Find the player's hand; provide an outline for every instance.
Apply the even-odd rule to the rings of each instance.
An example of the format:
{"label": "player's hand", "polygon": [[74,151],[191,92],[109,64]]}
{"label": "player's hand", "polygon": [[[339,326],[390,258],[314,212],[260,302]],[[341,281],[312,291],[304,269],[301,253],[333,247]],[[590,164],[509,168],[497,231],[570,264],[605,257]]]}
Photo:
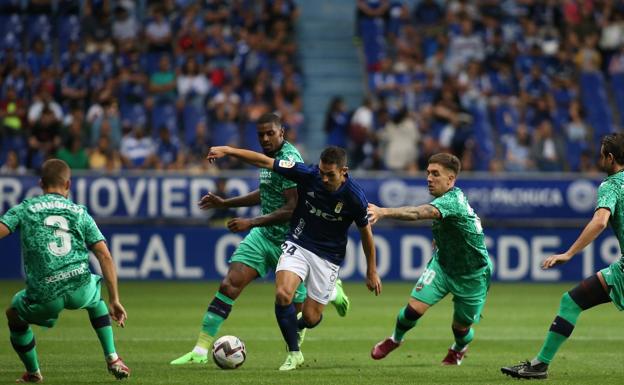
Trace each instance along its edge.
{"label": "player's hand", "polygon": [[206,210],[218,208],[224,208],[226,207],[224,199],[213,193],[209,192],[209,193],[203,196],[198,203],[199,209]]}
{"label": "player's hand", "polygon": [[221,158],[227,155],[228,153],[229,147],[227,146],[214,146],[216,147],[211,147],[208,154],[205,159],[207,159],[212,163],[217,159]]}
{"label": "player's hand", "polygon": [[248,230],[252,228],[252,223],[250,219],[242,218],[233,218],[227,222],[227,226],[230,231],[233,232],[243,232]]}
{"label": "player's hand", "polygon": [[382,291],[382,284],[380,279],[377,273],[373,272],[374,273],[367,273],[367,277],[366,282],[367,287],[370,291],[374,292],[377,297]]}
{"label": "player's hand", "polygon": [[560,254],[552,255],[545,259],[542,263],[542,269],[547,269],[560,264],[563,264],[569,261],[572,257],[572,255],[570,255],[563,253],[565,254]]}
{"label": "player's hand", "polygon": [[111,317],[117,324],[123,328],[127,319],[127,314],[125,309],[120,302],[111,302],[109,305],[109,313]]}
{"label": "player's hand", "polygon": [[370,224],[373,225],[380,219],[383,217],[383,216],[381,212],[381,208],[369,202],[367,211],[368,215],[368,219]]}

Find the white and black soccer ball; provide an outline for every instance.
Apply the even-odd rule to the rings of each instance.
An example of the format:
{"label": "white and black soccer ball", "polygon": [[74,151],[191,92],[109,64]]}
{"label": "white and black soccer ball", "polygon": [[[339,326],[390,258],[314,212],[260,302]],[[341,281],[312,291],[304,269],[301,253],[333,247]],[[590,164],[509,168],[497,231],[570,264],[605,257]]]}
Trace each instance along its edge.
{"label": "white and black soccer ball", "polygon": [[223,336],[219,338],[214,342],[212,350],[212,356],[215,363],[222,369],[235,369],[241,366],[246,361],[246,348],[244,343],[237,337],[227,335],[229,336]]}

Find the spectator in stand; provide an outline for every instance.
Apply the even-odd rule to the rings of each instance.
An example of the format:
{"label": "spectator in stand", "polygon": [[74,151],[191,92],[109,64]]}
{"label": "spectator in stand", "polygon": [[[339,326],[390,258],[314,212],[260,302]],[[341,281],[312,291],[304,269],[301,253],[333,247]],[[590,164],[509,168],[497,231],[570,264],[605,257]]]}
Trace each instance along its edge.
{"label": "spectator in stand", "polygon": [[63,104],[66,110],[76,107],[84,108],[85,100],[88,94],[88,86],[87,81],[83,74],[80,62],[75,61],[70,64],[70,69],[61,80],[61,95],[63,99]]}
{"label": "spectator in stand", "polygon": [[114,52],[112,29],[112,21],[111,2],[108,0],[94,1],[96,0],[87,0],[84,4],[84,16],[81,29],[84,35],[85,41],[85,49],[88,54],[99,52],[110,53]]}
{"label": "spectator in stand", "polygon": [[460,35],[450,36],[447,58],[445,65],[445,71],[449,74],[456,74],[466,65],[472,60],[481,61],[485,58],[485,49],[482,38],[479,34],[474,31],[474,25],[472,20],[465,14],[458,15],[460,21],[461,31]]}
{"label": "spectator in stand", "polygon": [[149,96],[146,102],[146,106],[149,110],[156,105],[163,103],[173,103],[176,99],[176,90],[177,86],[176,79],[176,75],[171,66],[171,58],[167,55],[162,55],[159,60],[158,71],[152,74],[149,81]]}
{"label": "spectator in stand", "polygon": [[128,4],[121,2],[114,7],[114,20],[112,24],[112,36],[118,47],[129,46],[133,45],[140,31],[140,26],[133,14],[129,11]]}
{"label": "spectator in stand", "polygon": [[126,134],[121,140],[120,153],[124,168],[142,170],[156,167],[157,161],[155,154],[155,147],[152,138],[145,135],[145,129],[141,126],[135,126],[132,131]]}
{"label": "spectator in stand", "polygon": [[536,166],[538,171],[558,172],[566,170],[567,166],[565,155],[565,146],[562,139],[554,134],[551,122],[548,120],[543,120],[534,133],[534,137],[531,152],[531,157]]}
{"label": "spectator in stand", "polygon": [[21,175],[26,174],[27,170],[25,166],[21,164],[19,158],[18,154],[16,150],[9,150],[6,155],[6,159],[0,168],[0,175]]}
{"label": "spectator in stand", "polygon": [[343,148],[347,148],[347,139],[349,123],[349,117],[344,100],[338,96],[334,96],[329,105],[325,118],[324,130],[327,136],[326,142],[327,146],[335,146]]}
{"label": "spectator in stand", "polygon": [[170,52],[172,48],[172,40],[173,36],[170,23],[166,16],[164,8],[161,6],[154,6],[152,14],[153,16],[151,21],[149,21],[145,28],[145,36],[147,40],[148,48],[149,52]]}
{"label": "spectator in stand", "polygon": [[43,70],[52,67],[53,62],[53,58],[51,53],[49,49],[46,49],[45,41],[39,38],[34,42],[32,51],[28,52],[26,59],[28,67],[34,77],[40,75]]}
{"label": "spectator in stand", "polygon": [[189,103],[200,106],[204,104],[205,99],[210,90],[211,86],[209,81],[201,69],[195,58],[193,56],[189,56],[184,65],[181,72],[177,77],[177,91],[179,98],[179,104],[182,105]]}
{"label": "spectator in stand", "polygon": [[46,107],[42,110],[39,118],[32,128],[31,133],[28,139],[28,155],[27,166],[30,168],[38,169],[45,160],[54,154],[61,143],[60,130],[60,123],[56,118],[52,110]]}
{"label": "spectator in stand", "polygon": [[377,134],[379,139],[383,162],[386,168],[395,171],[416,171],[418,168],[416,162],[418,158],[418,143],[420,138],[420,134],[417,126],[414,120],[409,114],[408,110],[404,106],[395,116],[392,120],[387,123]]}
{"label": "spectator in stand", "polygon": [[96,117],[93,121],[91,127],[91,135],[90,142],[91,146],[96,145],[98,139],[103,135],[108,136],[111,141],[111,143],[114,148],[118,148],[121,141],[122,131],[120,113],[116,101],[109,99],[104,99],[102,102],[102,114]]}
{"label": "spectator in stand", "polygon": [[122,162],[120,157],[118,151],[112,148],[108,136],[104,135],[99,138],[97,145],[89,154],[89,168],[93,171],[101,171],[112,172],[120,170],[122,166]]}
{"label": "spectator in stand", "polygon": [[159,138],[156,144],[156,168],[163,170],[183,170],[185,158],[180,146],[178,139],[174,137],[172,138],[169,130],[166,126],[159,129]]}
{"label": "spectator in stand", "polygon": [[63,112],[61,107],[58,103],[53,100],[51,95],[47,89],[43,88],[38,93],[35,98],[35,102],[29,106],[27,117],[29,126],[33,126],[40,120],[42,113],[44,109],[49,109],[52,113],[56,121],[63,121]]}
{"label": "spectator in stand", "polygon": [[504,160],[504,167],[505,171],[514,172],[522,172],[527,171],[533,168],[533,163],[531,157],[531,137],[527,127],[525,124],[521,124],[517,127],[515,135],[504,136],[503,140],[505,149]]}
{"label": "spectator in stand", "polygon": [[82,140],[80,136],[75,135],[71,135],[62,148],[57,151],[56,158],[63,160],[69,165],[72,170],[87,169],[89,168],[89,163],[87,150],[82,145]]}
{"label": "spectator in stand", "polygon": [[4,136],[25,136],[26,120],[26,101],[19,98],[14,87],[8,86],[5,92],[5,97],[0,100],[0,142]]}

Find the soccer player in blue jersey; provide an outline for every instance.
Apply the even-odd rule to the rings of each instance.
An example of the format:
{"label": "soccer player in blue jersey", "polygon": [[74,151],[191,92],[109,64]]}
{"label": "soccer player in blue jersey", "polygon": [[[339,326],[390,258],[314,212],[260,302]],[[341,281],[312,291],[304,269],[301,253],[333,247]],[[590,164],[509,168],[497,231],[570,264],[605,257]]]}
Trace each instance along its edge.
{"label": "soccer player in blue jersey", "polygon": [[[313,328],[321,322],[323,309],[328,302],[337,280],[339,268],[345,257],[348,229],[353,221],[358,226],[367,263],[366,286],[377,295],[381,293],[381,283],[376,270],[376,258],[372,232],[367,216],[367,201],[360,186],[349,177],[345,150],[338,147],[328,147],[322,152],[319,165],[309,166],[302,163],[285,160],[277,160],[256,152],[224,146],[211,148],[208,159],[213,160],[226,156],[233,156],[245,162],[261,168],[269,169],[297,183],[298,202],[290,221],[290,231],[282,248],[283,252],[276,267],[276,299],[275,310],[277,321],[288,347],[288,357],[278,370],[287,371],[295,369],[305,362],[298,343],[298,331],[307,328]],[[304,302],[302,318],[297,319],[293,298],[296,288],[302,281],[306,284],[308,296]]]}
{"label": "soccer player in blue jersey", "polygon": [[[624,255],[617,261],[584,280],[574,288],[563,294],[558,312],[550,326],[540,351],[532,360],[501,368],[502,373],[515,378],[532,379],[546,379],[548,375],[548,368],[561,346],[571,336],[581,312],[602,304],[612,302],[619,311],[624,310]],[[596,209],[592,218],[575,241],[566,252],[549,256],[542,263],[542,268],[547,269],[567,262],[575,255],[579,253],[599,236],[601,232],[611,224],[621,250],[624,250],[624,134],[618,133],[605,136],[601,142],[599,167],[608,174],[598,188]]]}

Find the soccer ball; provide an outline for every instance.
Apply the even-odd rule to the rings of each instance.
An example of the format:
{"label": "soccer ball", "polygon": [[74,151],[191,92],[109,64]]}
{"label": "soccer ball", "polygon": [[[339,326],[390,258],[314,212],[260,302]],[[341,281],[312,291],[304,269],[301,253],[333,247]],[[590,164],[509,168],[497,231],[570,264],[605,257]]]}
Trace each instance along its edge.
{"label": "soccer ball", "polygon": [[222,369],[235,369],[241,366],[245,362],[246,356],[246,348],[244,343],[238,338],[234,336],[222,336],[214,342],[212,350],[212,356],[215,363]]}

